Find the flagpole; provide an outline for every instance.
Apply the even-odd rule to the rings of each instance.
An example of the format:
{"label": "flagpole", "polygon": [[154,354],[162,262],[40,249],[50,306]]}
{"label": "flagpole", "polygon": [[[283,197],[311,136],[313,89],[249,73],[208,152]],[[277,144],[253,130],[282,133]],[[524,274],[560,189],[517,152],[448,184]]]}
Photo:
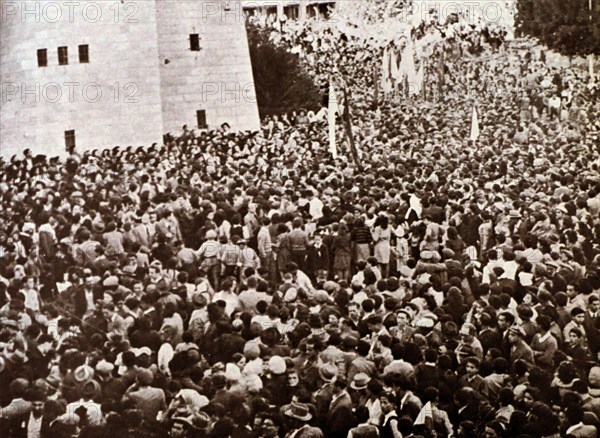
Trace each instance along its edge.
{"label": "flagpole", "polygon": [[372,105],[372,109],[375,110],[378,108],[379,98],[379,78],[377,74],[377,70],[375,66],[374,77],[374,92]]}
{"label": "flagpole", "polygon": [[358,170],[362,173],[363,168],[359,160],[354,139],[352,132],[349,103],[347,88],[344,86],[344,116],[345,122],[346,134],[348,138],[353,159]]}
{"label": "flagpole", "polygon": [[426,91],[427,83],[426,79],[427,77],[427,66],[428,66],[425,58],[424,57],[422,61],[423,63],[423,73],[422,90],[423,96],[422,96],[425,103],[427,102],[427,89]]}
{"label": "flagpole", "polygon": [[336,117],[335,113],[338,108],[338,104],[334,89],[332,76],[330,74],[329,80],[328,113],[328,128],[329,146],[329,150],[334,160],[337,159],[338,154],[337,153],[336,138],[335,127]]}
{"label": "flagpole", "polygon": [[438,92],[441,98],[443,90],[443,88],[445,80],[445,70],[444,49],[443,45],[442,43],[440,53],[438,61]]}
{"label": "flagpole", "polygon": [[477,143],[478,138],[480,134],[480,130],[478,118],[478,113],[475,103],[472,108],[471,127],[469,139],[473,142],[474,147]]}
{"label": "flagpole", "polygon": [[[594,54],[590,53],[588,56],[589,69],[590,81],[592,84],[595,82],[594,71]],[[589,14],[590,26],[592,26],[593,15],[593,0],[589,0]]]}

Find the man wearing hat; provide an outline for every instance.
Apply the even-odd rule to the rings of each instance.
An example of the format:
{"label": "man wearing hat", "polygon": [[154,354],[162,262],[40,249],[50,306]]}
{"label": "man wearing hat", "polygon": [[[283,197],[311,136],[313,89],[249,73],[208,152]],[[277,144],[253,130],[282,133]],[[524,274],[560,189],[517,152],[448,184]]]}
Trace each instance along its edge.
{"label": "man wearing hat", "polygon": [[78,367],[73,371],[73,377],[76,382],[82,387],[86,383],[94,378],[94,369],[87,365],[82,365]]}
{"label": "man wearing hat", "polygon": [[205,326],[208,321],[208,312],[206,309],[208,302],[207,297],[201,293],[197,292],[193,294],[191,299],[194,310],[192,312],[188,322],[188,330],[191,331],[194,337],[194,341],[200,343],[205,331]]}
{"label": "man wearing hat", "polygon": [[273,404],[280,406],[284,405],[289,399],[284,388],[286,388],[288,383],[288,379],[286,375],[287,366],[283,357],[276,355],[270,358],[268,362],[269,377],[263,387],[271,393]]}
{"label": "man wearing hat", "polygon": [[524,341],[526,334],[522,327],[516,325],[510,326],[508,337],[511,345],[510,354],[510,363],[514,364],[519,359],[523,360],[531,366],[534,366],[534,356],[533,351],[529,345]]}
{"label": "man wearing hat", "polygon": [[255,250],[251,247],[246,239],[241,239],[237,241],[239,248],[239,253],[237,265],[240,267],[242,281],[244,278],[243,274],[247,268],[252,268],[257,271],[261,266],[261,261],[258,255]]}
{"label": "man wearing hat", "polygon": [[88,380],[83,386],[80,392],[81,396],[80,400],[71,403],[67,405],[66,412],[67,415],[75,415],[82,408],[86,410],[87,414],[87,418],[90,425],[100,425],[103,420],[103,415],[101,405],[93,400],[98,397],[101,391],[100,385],[94,380]]}
{"label": "man wearing hat", "polygon": [[326,363],[319,367],[319,375],[322,382],[322,386],[314,395],[317,412],[316,411],[317,418],[321,421],[325,421],[330,404],[333,398],[334,392],[333,384],[337,377],[338,369],[334,364]]}
{"label": "man wearing hat", "polygon": [[169,437],[174,438],[193,438],[194,428],[192,421],[187,417],[176,416],[172,418],[172,425],[169,433]]}
{"label": "man wearing hat", "polygon": [[112,373],[114,369],[114,364],[103,359],[97,363],[95,367],[95,379],[99,382],[102,389],[102,401],[120,401],[127,389],[126,384],[121,379],[117,379],[112,376]]}
{"label": "man wearing hat", "polygon": [[285,408],[284,407],[283,414],[291,420],[291,427],[290,432],[285,436],[288,438],[301,438],[305,437],[320,438],[324,438],[323,432],[318,428],[310,426],[308,423],[313,417],[307,404],[297,402],[293,402]]}
{"label": "man wearing hat", "polygon": [[369,395],[367,392],[367,388],[369,383],[371,379],[367,374],[363,373],[358,373],[354,375],[350,385],[351,392],[350,393],[354,406],[364,406],[368,399]]}

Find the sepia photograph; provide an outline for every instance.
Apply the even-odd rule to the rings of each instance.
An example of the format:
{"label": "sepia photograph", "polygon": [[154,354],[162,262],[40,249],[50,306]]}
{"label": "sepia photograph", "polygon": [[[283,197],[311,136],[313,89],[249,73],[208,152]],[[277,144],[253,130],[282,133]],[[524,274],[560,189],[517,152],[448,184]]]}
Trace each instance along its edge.
{"label": "sepia photograph", "polygon": [[600,0],[0,0],[0,438],[600,438]]}

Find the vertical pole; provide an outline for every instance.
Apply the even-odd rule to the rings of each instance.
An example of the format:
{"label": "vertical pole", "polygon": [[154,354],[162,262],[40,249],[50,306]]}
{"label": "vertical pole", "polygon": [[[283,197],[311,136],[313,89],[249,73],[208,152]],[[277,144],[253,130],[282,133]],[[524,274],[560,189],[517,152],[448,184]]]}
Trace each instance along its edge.
{"label": "vertical pole", "polygon": [[350,115],[349,100],[348,95],[347,88],[344,88],[344,114],[346,134],[348,138],[353,159],[358,170],[362,173],[362,167],[359,160],[352,132],[351,119]]}
{"label": "vertical pole", "polygon": [[[594,71],[594,56],[591,52],[588,56],[590,82],[593,83],[595,82]],[[592,23],[593,7],[593,3],[592,5],[593,0],[589,0],[589,10],[590,28],[590,32],[592,32]]]}

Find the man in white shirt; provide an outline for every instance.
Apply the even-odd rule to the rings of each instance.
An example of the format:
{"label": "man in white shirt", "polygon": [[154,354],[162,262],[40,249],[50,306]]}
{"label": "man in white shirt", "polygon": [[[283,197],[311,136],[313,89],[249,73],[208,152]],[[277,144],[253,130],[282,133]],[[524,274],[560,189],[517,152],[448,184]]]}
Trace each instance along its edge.
{"label": "man in white shirt", "polygon": [[213,230],[206,231],[206,240],[200,247],[196,254],[197,257],[201,262],[200,268],[206,272],[209,280],[213,288],[217,288],[220,271],[220,262],[219,258],[221,247],[220,243],[216,241],[217,233]]}
{"label": "man in white shirt", "polygon": [[238,296],[234,293],[235,282],[231,278],[227,278],[222,281],[221,286],[222,290],[216,293],[213,297],[212,302],[223,301],[226,303],[225,312],[229,317],[236,311],[242,311],[242,306]]}
{"label": "man in white shirt", "polygon": [[322,201],[313,194],[315,193],[311,190],[307,190],[307,197],[309,201],[309,212],[313,220],[316,221],[323,217],[323,212],[322,212],[324,205]]}
{"label": "man in white shirt", "polygon": [[82,407],[86,409],[88,421],[90,425],[101,425],[103,420],[103,415],[101,405],[92,400],[99,395],[100,387],[96,381],[91,380],[84,385],[82,391],[82,398],[79,400],[68,404],[66,410],[66,414],[71,415],[77,414],[77,410]]}
{"label": "man in white shirt", "polygon": [[516,275],[519,264],[516,262],[514,253],[510,251],[506,251],[504,254],[502,264],[501,262],[500,266],[504,271],[501,277],[507,279],[515,280]]}
{"label": "man in white shirt", "polygon": [[26,422],[26,428],[27,438],[41,438],[42,429],[48,424],[44,422],[43,412],[45,396],[41,390],[32,390],[29,395],[29,398],[31,402],[31,411]]}
{"label": "man in white shirt", "polygon": [[560,113],[561,99],[559,96],[555,95],[548,99],[548,105],[551,118],[554,118],[553,115],[559,116]]}
{"label": "man in white shirt", "polygon": [[36,281],[34,277],[28,276],[26,280],[25,285],[22,291],[21,291],[25,298],[24,305],[25,303],[25,307],[35,313],[38,313],[40,310],[40,305],[41,305],[38,291],[36,285]]}
{"label": "man in white shirt", "polygon": [[290,271],[293,277],[295,283],[297,287],[303,289],[309,293],[313,292],[315,290],[309,277],[302,271],[298,267],[294,262],[289,264]]}
{"label": "man in white shirt", "polygon": [[173,346],[174,342],[173,341],[176,334],[176,328],[170,325],[164,325],[161,327],[160,336],[163,343],[159,349],[157,356],[157,364],[160,371],[166,376],[171,376],[169,365],[170,361],[173,359],[175,352]]}
{"label": "man in white shirt", "polygon": [[261,220],[261,225],[257,237],[258,254],[260,259],[260,265],[269,270],[269,279],[275,279],[276,275],[275,266],[275,262],[272,245],[271,234],[269,228],[271,221],[267,216]]}

